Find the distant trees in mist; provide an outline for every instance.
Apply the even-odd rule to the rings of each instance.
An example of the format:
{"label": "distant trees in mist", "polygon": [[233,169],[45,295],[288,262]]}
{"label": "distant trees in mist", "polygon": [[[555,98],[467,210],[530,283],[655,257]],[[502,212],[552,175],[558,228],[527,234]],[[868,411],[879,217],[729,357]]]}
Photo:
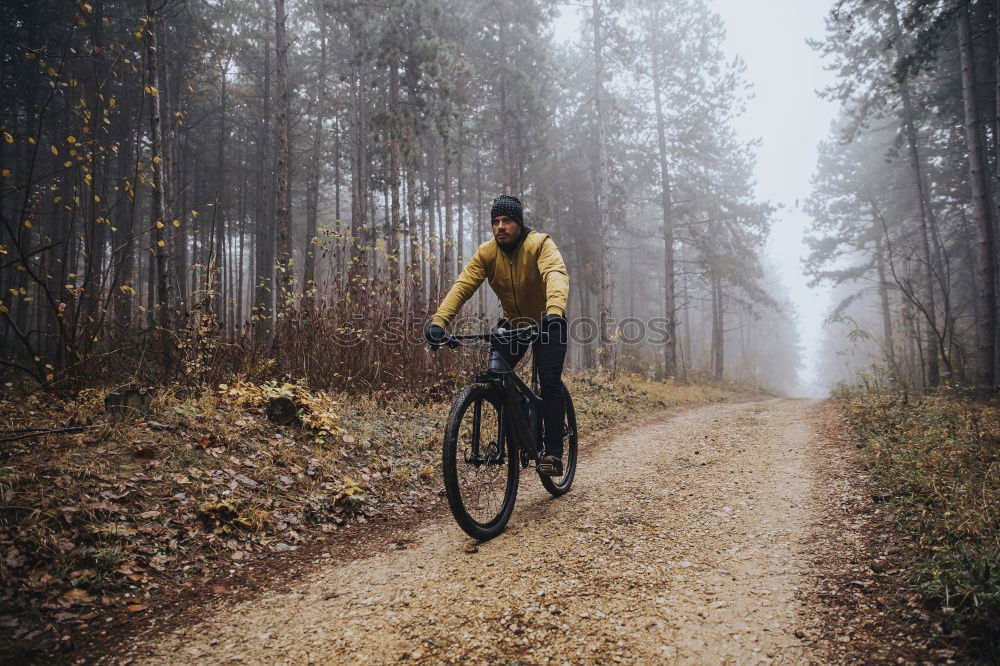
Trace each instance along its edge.
{"label": "distant trees in mist", "polygon": [[[808,267],[816,281],[838,285],[839,302],[831,317],[862,347],[875,348],[873,361],[885,368],[892,383],[909,390],[930,390],[944,382],[974,385],[986,392],[1000,379],[1000,321],[997,317],[997,206],[1000,183],[1000,61],[1000,5],[990,2],[903,0],[843,0],[835,3],[828,17],[826,38],[815,44],[838,79],[824,94],[841,102],[842,114],[828,141],[823,143],[808,209],[814,218]],[[844,338],[831,335],[829,349],[847,352]]]}
{"label": "distant trees in mist", "polygon": [[[489,238],[488,203],[499,192],[513,193],[525,200],[528,225],[552,234],[567,261],[572,281],[569,315],[601,322],[601,336],[573,348],[571,364],[685,379],[696,376],[791,385],[798,354],[791,320],[775,277],[759,261],[773,208],[753,193],[754,146],[739,142],[730,126],[748,92],[741,62],[726,60],[721,49],[724,25],[705,0],[594,0],[579,8],[580,32],[572,43],[554,39],[555,5],[539,0],[389,0],[381,5],[343,0],[21,1],[0,6],[0,73],[5,93],[0,106],[0,342],[4,371],[55,388],[97,381],[168,381],[183,375],[207,382],[225,372],[287,373],[343,388],[416,387],[447,374],[450,361],[411,344],[389,344],[380,333],[396,320],[409,335],[418,330],[475,246]],[[625,344],[616,323],[629,316],[667,318],[667,342]],[[485,292],[466,307],[490,326],[500,313]]]}

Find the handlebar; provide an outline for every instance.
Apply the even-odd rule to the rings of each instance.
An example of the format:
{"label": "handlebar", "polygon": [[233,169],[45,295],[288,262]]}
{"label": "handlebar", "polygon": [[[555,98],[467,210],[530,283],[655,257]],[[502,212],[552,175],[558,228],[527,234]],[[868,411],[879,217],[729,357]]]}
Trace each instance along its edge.
{"label": "handlebar", "polygon": [[528,326],[512,329],[506,329],[502,328],[484,333],[468,334],[445,334],[440,344],[430,344],[430,350],[435,351],[442,346],[447,346],[451,348],[457,348],[465,341],[488,340],[503,343],[516,338],[530,339],[538,335],[539,329],[538,325],[533,324]]}

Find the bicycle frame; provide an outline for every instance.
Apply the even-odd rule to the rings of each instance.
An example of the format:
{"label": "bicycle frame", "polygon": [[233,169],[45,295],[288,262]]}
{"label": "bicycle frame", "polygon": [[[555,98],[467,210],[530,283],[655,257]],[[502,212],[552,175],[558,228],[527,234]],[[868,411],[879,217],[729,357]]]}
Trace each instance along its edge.
{"label": "bicycle frame", "polygon": [[[491,348],[486,372],[477,374],[476,381],[494,386],[503,397],[501,408],[498,444],[503,443],[509,431],[517,438],[521,451],[530,455],[525,460],[536,460],[539,450],[540,423],[539,419],[541,400],[538,390],[538,371],[537,360],[533,355],[531,387],[521,380],[498,351]],[[538,327],[533,325],[518,329],[480,334],[459,335],[448,334],[441,344],[456,348],[464,340],[503,340],[518,335],[537,336]],[[478,450],[480,442],[476,441],[473,445],[473,459],[481,458]],[[479,431],[479,413],[477,408],[474,418],[475,432]],[[504,447],[500,445],[501,462],[504,455]],[[436,351],[437,346],[432,345],[431,349]],[[522,408],[522,399],[526,404]]]}
{"label": "bicycle frame", "polygon": [[[522,450],[529,455],[528,460],[536,460],[538,453],[539,418],[541,399],[536,390],[526,384],[511,368],[497,351],[491,350],[487,373],[479,373],[475,380],[494,386],[504,398],[500,413],[500,430],[498,438],[502,443],[509,431],[514,433]],[[537,387],[537,363],[533,358],[532,377],[532,385]],[[522,400],[527,403],[528,415],[524,411]]]}

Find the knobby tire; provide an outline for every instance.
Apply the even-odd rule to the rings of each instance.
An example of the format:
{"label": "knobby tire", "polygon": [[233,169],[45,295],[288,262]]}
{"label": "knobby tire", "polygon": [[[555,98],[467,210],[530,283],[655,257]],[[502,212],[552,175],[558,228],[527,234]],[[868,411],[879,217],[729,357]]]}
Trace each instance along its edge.
{"label": "knobby tire", "polygon": [[[514,508],[520,471],[519,456],[514,437],[507,435],[504,443],[496,442],[502,396],[494,389],[484,384],[474,384],[465,388],[455,399],[446,424],[443,445],[443,476],[448,503],[455,520],[466,533],[479,540],[488,540],[500,534],[504,529]],[[479,434],[480,453],[493,461],[477,465],[467,460],[471,448],[477,401],[480,405]],[[504,451],[502,462],[497,457],[501,446]],[[490,493],[492,497],[482,498],[484,492]],[[503,486],[501,500],[499,489]]]}

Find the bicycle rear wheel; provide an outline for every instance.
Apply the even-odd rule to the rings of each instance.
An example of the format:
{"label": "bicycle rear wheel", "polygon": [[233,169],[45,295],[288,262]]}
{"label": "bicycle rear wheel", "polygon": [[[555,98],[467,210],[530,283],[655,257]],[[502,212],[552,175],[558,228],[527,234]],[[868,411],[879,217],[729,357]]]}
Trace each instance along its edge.
{"label": "bicycle rear wheel", "polygon": [[540,480],[547,491],[554,496],[558,497],[566,493],[570,490],[575,474],[578,451],[578,437],[575,411],[570,394],[564,384],[563,388],[565,411],[563,426],[563,476],[555,477],[539,473]]}
{"label": "bicycle rear wheel", "polygon": [[499,442],[502,397],[493,389],[483,384],[474,384],[465,388],[454,401],[446,426],[443,447],[443,474],[448,503],[455,520],[466,533],[479,540],[487,540],[501,533],[509,519],[515,503],[519,476],[518,454],[512,436],[504,436],[505,442]]}

